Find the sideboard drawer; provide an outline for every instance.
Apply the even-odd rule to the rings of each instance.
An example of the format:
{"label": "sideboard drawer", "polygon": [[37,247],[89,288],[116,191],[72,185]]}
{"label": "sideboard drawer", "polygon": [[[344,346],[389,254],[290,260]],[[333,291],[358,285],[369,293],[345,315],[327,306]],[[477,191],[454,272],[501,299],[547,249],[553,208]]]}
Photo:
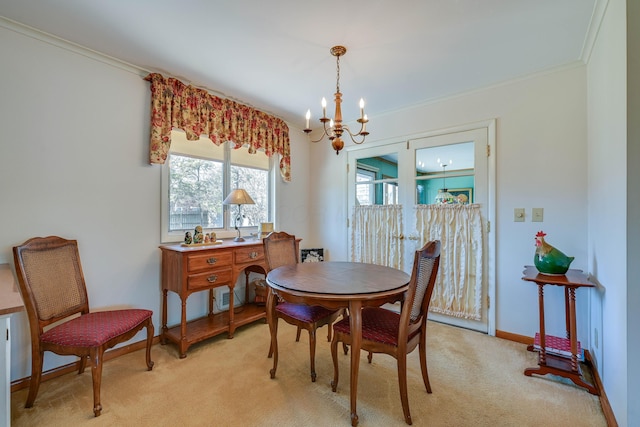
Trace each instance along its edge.
{"label": "sideboard drawer", "polygon": [[222,286],[228,284],[232,281],[233,275],[232,268],[230,267],[214,269],[203,273],[189,275],[187,281],[187,288],[191,290],[202,288],[209,288],[218,285]]}
{"label": "sideboard drawer", "polygon": [[235,263],[238,264],[250,263],[261,262],[264,260],[264,251],[263,247],[257,247],[253,247],[243,248],[236,249],[234,253],[235,255]]}
{"label": "sideboard drawer", "polygon": [[211,252],[207,254],[197,254],[189,255],[187,263],[188,264],[187,272],[194,272],[206,270],[213,268],[231,266],[232,262],[233,254],[230,250],[223,252]]}

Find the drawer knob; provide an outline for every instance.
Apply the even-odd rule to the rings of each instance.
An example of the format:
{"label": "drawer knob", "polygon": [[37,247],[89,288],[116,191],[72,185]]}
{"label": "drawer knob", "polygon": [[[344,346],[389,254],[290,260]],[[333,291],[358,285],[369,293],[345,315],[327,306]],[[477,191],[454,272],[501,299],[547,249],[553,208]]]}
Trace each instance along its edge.
{"label": "drawer knob", "polygon": [[213,257],[209,258],[207,260],[208,265],[209,264],[215,264],[217,262],[217,258]]}
{"label": "drawer knob", "polygon": [[249,256],[252,259],[254,259],[258,257],[258,253],[254,251],[250,253]]}
{"label": "drawer knob", "polygon": [[213,283],[217,281],[218,277],[218,276],[214,274],[214,275],[209,276],[207,279],[207,280],[209,283]]}

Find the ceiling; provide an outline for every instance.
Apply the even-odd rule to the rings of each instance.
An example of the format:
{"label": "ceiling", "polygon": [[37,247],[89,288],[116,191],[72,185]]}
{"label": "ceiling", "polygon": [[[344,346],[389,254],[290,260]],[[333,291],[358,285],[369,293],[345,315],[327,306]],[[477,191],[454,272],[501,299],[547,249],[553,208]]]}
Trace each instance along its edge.
{"label": "ceiling", "polygon": [[588,56],[590,34],[596,29],[595,12],[604,0],[328,0],[321,1],[285,0],[121,0],[99,1],[73,0],[0,0],[0,16],[7,18],[126,62],[147,71],[159,72],[283,118],[293,127],[304,128],[304,113],[311,108],[313,127],[321,114],[320,99],[325,96],[329,103],[328,114],[332,116],[332,100],[336,84],[336,61],[329,51],[333,45],[344,45],[349,51],[340,59],[340,88],[343,95],[342,113],[346,122],[359,116],[358,100],[364,97],[371,130],[378,115],[582,61]]}

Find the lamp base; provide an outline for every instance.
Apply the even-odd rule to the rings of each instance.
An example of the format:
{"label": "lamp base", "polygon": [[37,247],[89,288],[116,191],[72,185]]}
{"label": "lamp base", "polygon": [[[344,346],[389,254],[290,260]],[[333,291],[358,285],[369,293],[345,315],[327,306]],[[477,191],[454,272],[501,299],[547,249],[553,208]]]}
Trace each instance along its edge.
{"label": "lamp base", "polygon": [[239,236],[235,238],[232,240],[235,242],[243,242],[246,240],[242,237]]}

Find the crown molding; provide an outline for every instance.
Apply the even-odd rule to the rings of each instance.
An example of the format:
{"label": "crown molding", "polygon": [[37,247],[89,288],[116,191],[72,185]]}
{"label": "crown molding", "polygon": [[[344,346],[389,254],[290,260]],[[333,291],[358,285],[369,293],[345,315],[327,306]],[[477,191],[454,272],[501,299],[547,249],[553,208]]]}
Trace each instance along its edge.
{"label": "crown molding", "polygon": [[1,16],[0,17],[0,27],[57,47],[77,54],[106,64],[143,77],[151,72],[137,66],[88,48],[53,35],[49,34],[37,29]]}

